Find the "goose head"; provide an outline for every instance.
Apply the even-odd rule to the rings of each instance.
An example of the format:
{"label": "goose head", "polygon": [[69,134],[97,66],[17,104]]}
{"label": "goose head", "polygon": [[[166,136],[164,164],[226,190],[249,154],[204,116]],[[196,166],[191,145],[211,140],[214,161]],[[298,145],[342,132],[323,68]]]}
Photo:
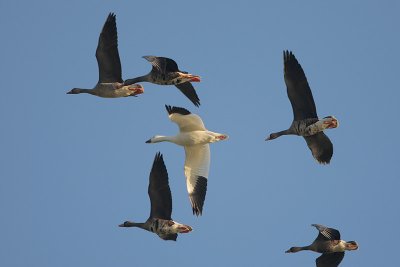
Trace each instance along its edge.
{"label": "goose head", "polygon": [[78,88],[74,88],[68,92],[66,93],[69,94],[78,94],[82,93],[82,89]]}
{"label": "goose head", "polygon": [[133,93],[131,96],[136,96],[136,95],[144,93],[144,89],[142,85],[138,84],[133,84],[126,87],[128,87],[127,89],[134,92]]}
{"label": "goose head", "polygon": [[146,143],[156,143],[166,141],[170,142],[174,142],[175,140],[176,139],[172,136],[169,137],[169,136],[156,135],[154,136],[145,142]]}
{"label": "goose head", "polygon": [[139,225],[140,224],[130,221],[125,221],[125,222],[119,225],[119,227],[138,227]]}
{"label": "goose head", "polygon": [[324,129],[330,129],[337,128],[339,125],[339,123],[337,119],[333,116],[326,116],[328,117],[324,117],[323,120]]}
{"label": "goose head", "polygon": [[192,231],[193,230],[192,227],[191,227],[187,225],[178,223],[174,221],[170,220],[169,222],[168,220],[168,225],[171,229],[171,232],[178,233],[188,233]]}
{"label": "goose head", "polygon": [[200,82],[201,80],[200,76],[195,75],[184,72],[180,72],[179,74],[179,78],[177,78],[181,80],[181,83],[186,82]]}
{"label": "goose head", "polygon": [[356,250],[358,249],[358,245],[356,241],[347,241],[345,244],[345,250]]}
{"label": "goose head", "polygon": [[272,133],[264,140],[267,141],[272,140],[277,138],[280,136],[276,133]]}
{"label": "goose head", "polygon": [[284,252],[287,253],[295,253],[306,249],[302,248],[304,247],[292,247],[288,250]]}

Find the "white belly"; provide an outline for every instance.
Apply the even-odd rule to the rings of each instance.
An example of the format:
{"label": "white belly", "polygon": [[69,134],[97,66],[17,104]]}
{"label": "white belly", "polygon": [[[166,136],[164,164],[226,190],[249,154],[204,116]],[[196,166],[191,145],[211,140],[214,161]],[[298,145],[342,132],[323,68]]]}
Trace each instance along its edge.
{"label": "white belly", "polygon": [[213,136],[206,131],[193,131],[191,132],[185,132],[178,134],[177,139],[177,144],[183,146],[188,146],[192,145],[205,144],[213,142],[214,136]]}

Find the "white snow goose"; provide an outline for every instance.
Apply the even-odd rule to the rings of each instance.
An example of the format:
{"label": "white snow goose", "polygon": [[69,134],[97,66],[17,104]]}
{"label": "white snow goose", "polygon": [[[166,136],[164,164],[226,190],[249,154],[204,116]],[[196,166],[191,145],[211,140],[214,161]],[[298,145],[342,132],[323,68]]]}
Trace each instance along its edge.
{"label": "white snow goose", "polygon": [[74,88],[66,94],[75,94],[86,93],[105,98],[114,98],[131,96],[135,96],[144,92],[143,87],[139,84],[134,84],[127,86],[123,84],[120,58],[118,50],[118,42],[116,22],[116,14],[110,13],[104,25],[101,33],[99,37],[96,53],[96,57],[99,71],[99,80],[93,89]]}
{"label": "white snow goose", "polygon": [[340,264],[344,257],[346,250],[357,250],[358,246],[357,242],[353,241],[345,241],[340,239],[340,233],[338,230],[321,225],[317,224],[312,224],[312,226],[316,227],[319,233],[317,237],[311,245],[302,247],[292,247],[285,253],[295,253],[304,250],[310,250],[315,252],[322,253],[322,255],[316,259],[316,267],[336,267]]}
{"label": "white snow goose", "polygon": [[304,72],[294,55],[291,51],[283,51],[284,63],[284,77],[287,88],[287,93],[293,109],[294,119],[289,129],[274,133],[271,133],[265,140],[272,140],[283,135],[296,135],[303,136],[313,156],[320,164],[329,164],[333,153],[333,146],[329,138],[324,134],[324,130],[338,127],[339,123],[337,119],[333,116],[328,116],[322,119],[318,119],[316,108],[312,94]]}
{"label": "white snow goose", "polygon": [[147,60],[152,64],[152,68],[151,72],[146,75],[131,79],[125,80],[124,85],[128,85],[140,82],[148,82],[161,85],[174,85],[197,107],[201,104],[198,96],[191,82],[200,82],[200,76],[194,75],[184,71],[179,70],[177,63],[173,60],[169,58],[164,57],[150,56],[143,56]]}
{"label": "white snow goose", "polygon": [[178,233],[187,233],[193,230],[190,226],[178,223],[172,220],[171,216],[172,210],[172,198],[168,178],[167,170],[164,163],[162,154],[157,153],[154,160],[149,179],[148,194],[150,198],[151,208],[150,216],[145,223],[138,223],[130,221],[126,221],[118,226],[123,227],[138,227],[157,234],[161,238],[165,240],[172,240],[176,241]]}
{"label": "white snow goose", "polygon": [[185,159],[184,170],[190,201],[192,206],[193,214],[198,216],[202,214],[203,207],[206,194],[210,163],[210,152],[209,143],[211,143],[227,139],[229,135],[208,131],[205,127],[202,120],[198,115],[190,113],[189,111],[183,108],[170,106],[166,105],[166,109],[169,115],[170,120],[178,124],[180,131],[176,136],[165,136],[157,135],[145,142],[148,143],[154,143],[166,141],[171,142],[184,147],[185,151]]}

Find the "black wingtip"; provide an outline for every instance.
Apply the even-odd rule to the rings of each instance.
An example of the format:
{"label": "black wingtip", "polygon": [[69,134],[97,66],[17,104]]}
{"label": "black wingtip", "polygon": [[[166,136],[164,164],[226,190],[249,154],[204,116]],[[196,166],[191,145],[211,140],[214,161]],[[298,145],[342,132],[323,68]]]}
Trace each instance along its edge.
{"label": "black wingtip", "polygon": [[107,18],[107,21],[115,21],[116,19],[116,14],[114,12],[110,12]]}
{"label": "black wingtip", "polygon": [[207,190],[207,178],[200,176],[199,175],[193,192],[189,195],[192,206],[192,209],[193,215],[199,216],[202,215],[202,212]]}
{"label": "black wingtip", "polygon": [[324,159],[319,158],[317,159],[316,159],[319,164],[325,165],[329,165],[330,163],[331,158],[330,160],[330,158]]}
{"label": "black wingtip", "polygon": [[146,141],[144,142],[146,143],[151,143],[151,139],[150,139]]}
{"label": "black wingtip", "polygon": [[167,172],[167,171],[163,158],[163,154],[160,153],[162,152],[157,152],[154,159],[152,167],[152,172],[156,171],[156,170],[165,172],[166,174]]}
{"label": "black wingtip", "polygon": [[154,159],[154,162],[161,162],[159,161],[163,162],[163,154],[161,152],[157,152]]}
{"label": "black wingtip", "polygon": [[189,82],[186,82],[178,84],[174,85],[198,108],[200,105],[200,100],[193,85]]}
{"label": "black wingtip", "polygon": [[189,98],[189,99],[198,109],[200,106],[200,100],[197,96],[196,98]]}
{"label": "black wingtip", "polygon": [[101,35],[112,35],[117,32],[116,21],[116,15],[112,12],[110,12],[103,26],[101,33]]}
{"label": "black wingtip", "polygon": [[317,155],[313,155],[315,159],[316,159],[319,164],[327,165],[330,164],[331,158],[332,160],[333,152],[333,145],[332,148],[328,147],[321,153]]}
{"label": "black wingtip", "polygon": [[202,215],[202,210],[201,210],[197,208],[192,208],[193,214],[194,215],[198,216],[197,217]]}
{"label": "black wingtip", "polygon": [[296,60],[296,59],[292,51],[288,50],[284,50],[283,53],[284,62],[290,61],[292,59]]}
{"label": "black wingtip", "polygon": [[192,113],[188,111],[188,110],[184,108],[171,106],[169,105],[165,105],[165,107],[169,115],[174,114],[172,113],[177,113],[183,115],[188,115]]}

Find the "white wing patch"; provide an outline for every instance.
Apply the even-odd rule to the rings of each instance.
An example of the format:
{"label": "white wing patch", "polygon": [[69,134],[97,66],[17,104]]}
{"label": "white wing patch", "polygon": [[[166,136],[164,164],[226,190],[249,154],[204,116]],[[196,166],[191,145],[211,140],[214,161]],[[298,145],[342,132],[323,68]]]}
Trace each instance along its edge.
{"label": "white wing patch", "polygon": [[192,206],[193,213],[197,215],[201,215],[206,193],[207,185],[207,180],[209,172],[210,160],[210,151],[209,144],[205,144],[203,145],[185,146],[185,152],[186,156],[184,169],[187,183],[187,188]]}
{"label": "white wing patch", "polygon": [[198,115],[194,114],[182,115],[178,113],[174,113],[170,115],[169,116],[170,120],[174,122],[179,125],[180,132],[201,131],[206,131],[206,129],[202,120]]}

